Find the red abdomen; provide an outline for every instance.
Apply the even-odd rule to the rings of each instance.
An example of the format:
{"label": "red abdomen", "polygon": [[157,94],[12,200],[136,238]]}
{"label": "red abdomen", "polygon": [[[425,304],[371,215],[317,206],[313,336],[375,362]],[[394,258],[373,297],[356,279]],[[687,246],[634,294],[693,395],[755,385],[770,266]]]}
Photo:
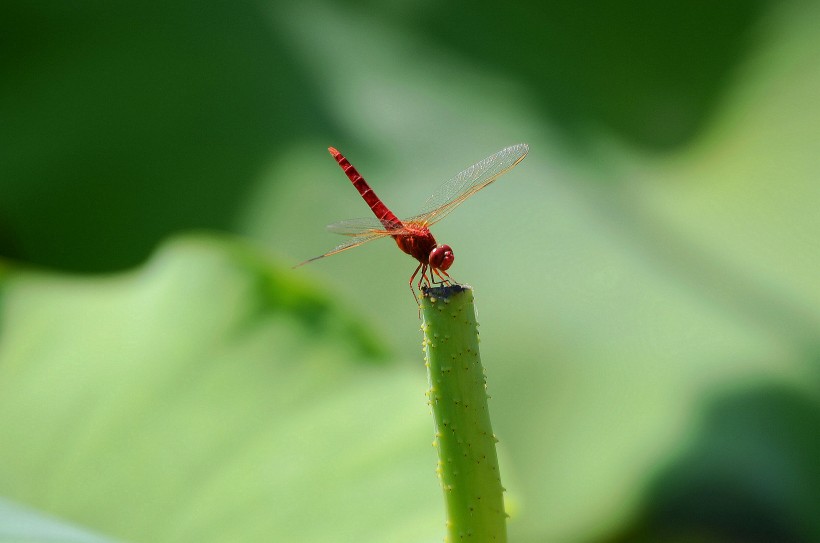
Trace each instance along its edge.
{"label": "red abdomen", "polygon": [[328,147],[329,151],[368,205],[374,214],[387,230],[393,230],[401,227],[402,223],[395,214],[393,214],[369,186],[362,176],[359,173],[341,153],[333,147]]}

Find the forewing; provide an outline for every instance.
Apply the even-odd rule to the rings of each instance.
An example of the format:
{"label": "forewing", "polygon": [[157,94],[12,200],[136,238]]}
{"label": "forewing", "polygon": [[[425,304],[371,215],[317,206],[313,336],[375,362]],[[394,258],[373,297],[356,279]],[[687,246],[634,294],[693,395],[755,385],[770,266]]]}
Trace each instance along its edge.
{"label": "forewing", "polygon": [[527,144],[518,144],[506,148],[486,158],[464,170],[440,187],[427,201],[421,213],[406,220],[406,222],[420,224],[426,226],[432,225],[440,220],[473,194],[484,188],[519,163],[526,156],[529,149]]}
{"label": "forewing", "polygon": [[346,220],[328,225],[327,228],[330,232],[336,233],[341,235],[358,237],[374,235],[381,236],[387,236],[404,235],[408,233],[406,226],[399,222],[396,226],[387,229],[381,221],[372,217]]}
{"label": "forewing", "polygon": [[361,218],[345,220],[334,223],[327,226],[328,231],[338,234],[348,236],[365,236],[378,231],[384,231],[385,229],[382,223],[374,217]]}
{"label": "forewing", "polygon": [[383,231],[374,231],[363,235],[354,237],[330,251],[317,257],[312,258],[301,263],[294,267],[299,267],[319,259],[339,253],[352,248],[356,247],[373,240],[382,238],[390,234]]}

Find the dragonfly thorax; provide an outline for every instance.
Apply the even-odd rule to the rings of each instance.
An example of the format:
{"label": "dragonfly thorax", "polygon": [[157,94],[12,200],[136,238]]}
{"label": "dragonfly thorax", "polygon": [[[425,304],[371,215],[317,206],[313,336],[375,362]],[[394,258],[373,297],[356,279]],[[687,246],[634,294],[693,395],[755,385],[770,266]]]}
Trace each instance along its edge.
{"label": "dragonfly thorax", "polygon": [[454,258],[452,249],[447,245],[439,245],[427,227],[410,224],[405,224],[404,232],[393,237],[400,249],[417,260],[422,264],[440,270],[447,270],[453,262]]}

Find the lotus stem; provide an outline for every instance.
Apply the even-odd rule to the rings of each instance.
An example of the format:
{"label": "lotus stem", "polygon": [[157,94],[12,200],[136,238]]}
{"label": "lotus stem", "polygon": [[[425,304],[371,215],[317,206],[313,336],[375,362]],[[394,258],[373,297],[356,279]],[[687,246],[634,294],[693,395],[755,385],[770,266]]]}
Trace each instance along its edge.
{"label": "lotus stem", "polygon": [[444,493],[447,516],[447,542],[506,542],[506,517],[496,451],[497,440],[491,428],[485,372],[480,359],[477,328],[472,289],[461,284],[423,289],[421,302],[423,341],[430,388],[427,393],[435,423],[435,445],[439,457],[437,471]]}

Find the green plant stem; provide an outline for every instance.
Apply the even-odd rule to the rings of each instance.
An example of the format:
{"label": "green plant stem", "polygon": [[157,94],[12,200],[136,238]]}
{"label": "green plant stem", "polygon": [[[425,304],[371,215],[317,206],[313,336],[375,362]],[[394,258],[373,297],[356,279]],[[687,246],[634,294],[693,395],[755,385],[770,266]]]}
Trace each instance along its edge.
{"label": "green plant stem", "polygon": [[421,308],[423,319],[424,347],[430,387],[428,395],[436,426],[435,443],[439,458],[437,471],[443,487],[447,513],[447,542],[506,542],[506,517],[495,445],[497,441],[492,431],[487,402],[486,379],[479,352],[472,288],[455,285],[423,290]]}

